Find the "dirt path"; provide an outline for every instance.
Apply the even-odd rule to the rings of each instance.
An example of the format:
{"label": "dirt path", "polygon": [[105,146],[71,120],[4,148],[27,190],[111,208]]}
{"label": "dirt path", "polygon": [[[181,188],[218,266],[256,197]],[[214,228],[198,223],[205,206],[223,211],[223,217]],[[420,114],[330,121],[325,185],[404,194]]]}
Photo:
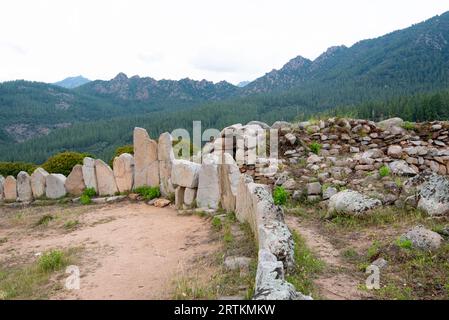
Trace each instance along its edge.
{"label": "dirt path", "polygon": [[308,246],[315,254],[318,258],[325,262],[326,268],[314,282],[318,288],[320,296],[325,299],[336,300],[358,300],[367,298],[368,294],[358,289],[361,279],[356,278],[352,273],[349,265],[342,261],[340,251],[331,244],[324,236],[319,233],[318,229],[312,225],[301,224],[295,216],[287,215],[285,218],[288,226],[299,233],[305,240]]}
{"label": "dirt path", "polygon": [[1,248],[0,257],[13,249],[16,255],[31,255],[55,248],[82,247],[79,262],[81,277],[80,290],[62,291],[53,299],[156,299],[171,298],[175,278],[191,265],[195,259],[200,259],[215,249],[217,244],[210,238],[210,223],[196,216],[181,216],[173,209],[152,207],[145,204],[123,203],[99,208],[79,216],[81,227],[69,233],[52,232],[36,234],[32,233],[11,239]]}

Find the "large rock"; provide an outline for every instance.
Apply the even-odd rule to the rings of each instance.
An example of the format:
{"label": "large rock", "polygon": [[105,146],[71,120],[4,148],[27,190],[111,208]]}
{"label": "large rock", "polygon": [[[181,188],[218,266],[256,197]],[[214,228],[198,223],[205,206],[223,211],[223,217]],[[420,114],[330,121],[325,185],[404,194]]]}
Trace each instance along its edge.
{"label": "large rock", "polygon": [[158,149],[157,142],[151,139],[145,129],[136,127],[134,130],[134,154],[135,168],[134,185],[135,187],[146,186],[159,186],[159,172]]}
{"label": "large rock", "polygon": [[71,172],[67,178],[65,182],[65,185],[67,193],[77,196],[81,195],[86,187],[85,183],[84,182],[82,169],[82,165],[79,164],[74,166]]}
{"label": "large rock", "polygon": [[84,182],[87,188],[92,188],[96,190],[98,193],[97,178],[96,180],[95,165],[95,160],[89,157],[85,157],[83,160],[83,165],[82,169]]}
{"label": "large rock", "polygon": [[267,250],[261,249],[263,250],[259,250],[258,264],[256,278],[254,300],[312,300],[311,297],[303,295],[295,290],[294,286],[286,281],[282,262],[278,261],[274,255]]}
{"label": "large rock", "polygon": [[419,172],[416,172],[413,168],[409,166],[405,160],[398,160],[390,163],[389,166],[390,169],[393,174],[404,176],[413,176],[417,174]]}
{"label": "large rock", "polygon": [[42,197],[45,196],[46,188],[46,178],[49,174],[47,171],[42,168],[38,167],[40,168],[35,169],[31,176],[31,187],[33,195],[34,198],[37,199]]}
{"label": "large rock", "polygon": [[4,183],[5,179],[1,174],[0,176],[0,201],[2,201],[4,199],[3,188]]}
{"label": "large rock", "polygon": [[134,174],[134,159],[132,155],[127,153],[124,153],[119,156],[114,158],[113,165],[113,171],[115,179],[116,184],[119,192],[125,192],[133,190]]}
{"label": "large rock", "polygon": [[14,176],[7,176],[4,182],[3,187],[4,199],[7,201],[16,201],[17,199],[17,182]]}
{"label": "large rock", "polygon": [[65,184],[66,178],[64,175],[60,174],[49,174],[46,178],[46,197],[50,199],[57,199],[66,196],[67,193],[65,188]]}
{"label": "large rock", "polygon": [[218,167],[219,157],[214,154],[208,154],[203,157],[203,161],[199,173],[198,183],[197,198],[197,204],[199,208],[204,208],[217,209],[219,205],[220,201],[220,184],[218,171]]}
{"label": "large rock", "polygon": [[231,155],[227,153],[223,153],[223,160],[219,167],[220,183],[220,188],[221,198],[220,200],[222,208],[227,212],[234,212],[236,208],[236,199],[238,186],[241,173],[235,161]]}
{"label": "large rock", "polygon": [[176,186],[180,186],[190,188],[194,188],[198,187],[198,182],[199,172],[201,168],[200,164],[181,159],[174,159],[172,167],[171,178],[172,184]]}
{"label": "large rock", "polygon": [[100,159],[95,159],[95,170],[97,178],[98,192],[100,196],[113,195],[118,192],[118,189],[115,181],[114,174],[112,170],[105,162]]}
{"label": "large rock", "polygon": [[395,117],[397,118],[392,118],[382,121],[378,122],[377,125],[380,128],[390,131],[395,127],[401,127],[404,123],[404,122],[401,118]]}
{"label": "large rock", "polygon": [[175,189],[172,183],[171,174],[173,161],[175,160],[172,144],[173,140],[171,134],[167,133],[164,133],[160,135],[158,143],[158,152],[159,166],[160,188],[161,194],[166,197],[174,193]]}
{"label": "large rock", "polygon": [[353,215],[357,215],[365,213],[370,210],[382,205],[381,200],[369,198],[363,195],[358,192],[350,190],[344,190],[334,195],[329,199],[328,210],[328,214],[331,215],[334,213],[340,213]]}
{"label": "large rock", "polygon": [[387,152],[388,156],[389,156],[396,159],[401,159],[402,157],[402,147],[398,145],[392,145],[388,147],[388,151]]}
{"label": "large rock", "polygon": [[30,175],[26,172],[22,171],[18,173],[17,180],[17,201],[24,202],[28,202],[33,200],[33,196],[31,186],[31,179]]}
{"label": "large rock", "polygon": [[432,216],[438,216],[445,215],[449,214],[449,180],[447,177],[434,174],[425,179],[424,183],[420,186],[418,208],[424,211]]}
{"label": "large rock", "polygon": [[412,242],[412,247],[417,249],[426,250],[436,250],[440,247],[442,242],[444,239],[437,233],[427,229],[423,225],[419,225],[408,231],[408,232],[401,236],[401,240],[408,240]]}

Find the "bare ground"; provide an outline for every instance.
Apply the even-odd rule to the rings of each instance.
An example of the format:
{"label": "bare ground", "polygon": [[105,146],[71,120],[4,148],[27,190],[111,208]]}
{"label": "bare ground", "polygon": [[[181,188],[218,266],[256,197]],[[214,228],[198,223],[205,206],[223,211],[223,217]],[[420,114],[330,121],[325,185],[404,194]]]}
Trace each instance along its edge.
{"label": "bare ground", "polygon": [[[0,246],[0,261],[3,266],[15,265],[32,261],[37,254],[55,248],[81,248],[76,264],[80,267],[81,279],[80,290],[68,291],[64,289],[50,295],[50,299],[158,299],[171,298],[174,290],[175,279],[188,269],[194,268],[196,263],[200,263],[216,250],[219,244],[211,234],[209,222],[196,216],[181,216],[172,208],[157,208],[141,203],[122,202],[118,204],[99,206],[78,207],[65,209],[56,206],[24,209],[10,209],[0,208],[3,212],[0,216],[0,238],[6,239]],[[56,217],[46,226],[36,226],[36,222],[45,213]],[[69,231],[65,226],[67,221],[76,221],[76,227]]]}

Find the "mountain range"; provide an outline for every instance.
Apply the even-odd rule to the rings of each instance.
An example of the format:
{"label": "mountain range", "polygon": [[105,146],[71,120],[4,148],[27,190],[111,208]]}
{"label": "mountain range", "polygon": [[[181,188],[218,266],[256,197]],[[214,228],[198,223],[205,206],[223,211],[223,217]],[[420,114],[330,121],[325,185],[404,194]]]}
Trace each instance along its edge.
{"label": "mountain range", "polygon": [[[51,153],[67,149],[86,150],[101,155],[109,155],[114,146],[129,141],[128,136],[114,140],[115,132],[88,136],[88,132],[98,132],[99,128],[123,124],[131,126],[137,123],[152,127],[151,131],[155,134],[163,130],[172,130],[189,120],[194,115],[208,125],[224,125],[246,119],[255,120],[290,119],[304,117],[340,106],[354,106],[371,101],[377,102],[418,93],[433,92],[449,88],[449,11],[405,29],[393,32],[378,38],[361,41],[350,47],[338,46],[330,48],[313,61],[300,56],[293,58],[280,69],[271,71],[256,80],[236,86],[224,81],[215,83],[204,80],[198,81],[189,79],[173,80],[156,80],[150,77],[128,76],[122,73],[108,81],[90,81],[81,76],[66,79],[58,83],[51,84],[23,81],[13,81],[0,84],[0,160],[17,160],[40,161]],[[81,127],[87,133],[72,137],[69,144],[60,135],[71,135]],[[7,148],[13,152],[1,152]],[[40,144],[40,150],[34,147]],[[49,148],[41,148],[46,144]]]}

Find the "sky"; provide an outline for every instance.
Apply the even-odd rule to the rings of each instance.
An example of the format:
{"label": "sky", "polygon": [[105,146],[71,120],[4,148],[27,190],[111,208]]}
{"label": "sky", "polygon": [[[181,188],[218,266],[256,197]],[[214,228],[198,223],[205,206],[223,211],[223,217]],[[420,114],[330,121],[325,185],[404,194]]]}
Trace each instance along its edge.
{"label": "sky", "polygon": [[343,44],[349,47],[360,40],[377,37],[422,21],[449,10],[449,2],[438,0],[345,0],[333,1],[316,0],[310,1],[294,0],[77,0],[0,0],[0,81],[22,79],[46,82],[54,82],[70,76],[82,75],[90,79],[112,79],[119,71],[129,75],[149,76],[158,79],[180,79],[188,77],[197,80],[205,79],[216,82],[223,80],[236,84],[241,81],[253,80],[274,69],[278,69],[291,59],[299,55],[313,60],[329,47]]}

